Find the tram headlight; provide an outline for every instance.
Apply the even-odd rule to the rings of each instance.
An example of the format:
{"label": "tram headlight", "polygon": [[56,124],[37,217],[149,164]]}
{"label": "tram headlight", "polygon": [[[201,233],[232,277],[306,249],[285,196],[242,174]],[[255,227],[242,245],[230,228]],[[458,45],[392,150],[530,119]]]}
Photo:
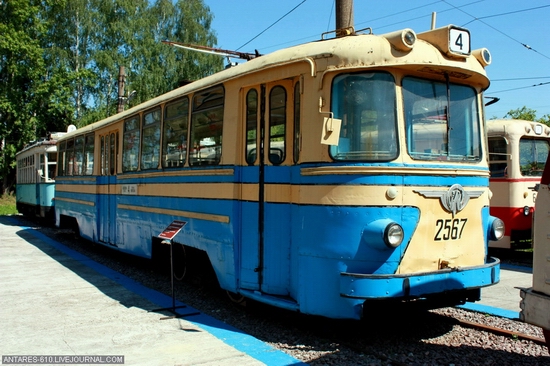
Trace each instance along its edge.
{"label": "tram headlight", "polygon": [[491,224],[490,231],[490,240],[494,241],[498,241],[499,240],[504,236],[505,230],[505,226],[504,222],[500,219],[495,217]]}
{"label": "tram headlight", "polygon": [[523,214],[526,216],[528,216],[530,212],[530,207],[528,206],[524,206],[523,210]]}
{"label": "tram headlight", "polygon": [[401,244],[404,236],[403,228],[398,224],[393,222],[386,226],[384,233],[384,241],[387,246],[391,248],[395,248]]}

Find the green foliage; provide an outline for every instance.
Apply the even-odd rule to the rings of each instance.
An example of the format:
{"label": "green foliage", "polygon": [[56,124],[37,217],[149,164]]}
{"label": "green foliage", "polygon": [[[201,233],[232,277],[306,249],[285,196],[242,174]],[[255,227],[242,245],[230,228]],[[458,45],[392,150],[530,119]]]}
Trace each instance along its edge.
{"label": "green foliage", "polygon": [[524,107],[513,110],[510,110],[503,118],[519,119],[531,121],[534,121],[536,117],[536,111],[532,109],[528,108],[524,106]]}
{"label": "green foliage", "polygon": [[542,123],[550,126],[550,114],[543,115],[542,117],[537,119],[536,114],[536,110],[531,109],[524,106],[515,110],[511,110],[503,117],[505,118],[518,119],[530,121],[534,121]]}
{"label": "green foliage", "polygon": [[221,70],[224,62],[220,57],[173,48],[160,42],[166,39],[180,42],[214,46],[218,40],[211,29],[212,15],[202,0],[0,0],[0,141],[6,141],[0,152],[0,173],[3,178],[0,194],[13,185],[15,152],[19,150],[28,142],[44,136],[48,132],[65,131],[69,123],[81,127],[116,113],[118,98],[117,82],[120,65],[126,68],[126,93],[135,90],[136,96],[131,103],[136,104],[176,88],[181,80],[195,80]]}
{"label": "green foliage", "polygon": [[547,115],[544,115],[540,118],[537,121],[542,123],[548,126],[550,126],[550,114],[545,114]]}

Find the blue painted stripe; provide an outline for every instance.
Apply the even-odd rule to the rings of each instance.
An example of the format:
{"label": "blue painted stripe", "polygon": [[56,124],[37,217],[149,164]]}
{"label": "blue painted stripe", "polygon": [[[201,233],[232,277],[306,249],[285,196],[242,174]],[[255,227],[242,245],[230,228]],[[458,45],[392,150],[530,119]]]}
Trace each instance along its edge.
{"label": "blue painted stripe", "polygon": [[514,311],[480,304],[467,302],[467,304],[455,306],[458,308],[479,312],[510,319],[515,320],[520,320],[519,312]]}
{"label": "blue painted stripe", "polygon": [[[278,350],[250,335],[246,334],[242,331],[210,316],[200,313],[199,315],[193,316],[185,319],[203,329],[234,348],[268,365],[280,366],[293,365],[308,365],[283,352]],[[19,226],[24,230],[28,230],[32,235],[84,265],[94,270],[100,274],[131,291],[145,298],[156,305],[162,308],[170,308],[172,305],[172,298],[157,291],[148,288],[125,276],[107,267],[92,260],[88,257],[67,247],[60,243],[29,227]],[[176,307],[188,306],[178,314],[182,315],[199,311],[176,300]],[[17,220],[12,218],[15,226],[20,224]]]}
{"label": "blue painted stripe", "polygon": [[[464,186],[488,186],[489,179],[478,175],[488,171],[486,167],[467,166],[474,173],[466,176],[454,176],[454,172],[463,166],[439,164],[435,165],[419,164],[408,165],[395,163],[366,163],[362,164],[355,163],[351,164],[308,164],[293,166],[265,166],[265,183],[294,184],[325,184],[330,185],[339,184],[374,185],[401,185],[448,186],[458,183]],[[259,176],[259,166],[235,166],[231,165],[207,169],[190,168],[163,170],[156,170],[126,173],[118,177],[116,182],[120,184],[157,183],[239,183],[258,184]],[[406,169],[409,174],[396,174],[390,170],[384,173],[370,174],[361,173],[353,174],[336,174],[302,175],[302,168],[344,168],[348,167],[381,168],[393,168]],[[56,182],[69,185],[92,184],[108,184],[109,182],[101,177],[97,180],[86,180],[64,179],[64,177],[58,177]],[[416,169],[448,169],[448,175],[442,174],[433,175],[415,174]],[[224,169],[233,169],[233,174],[217,175],[218,171]],[[200,171],[201,175],[184,175],[194,171]],[[164,172],[168,175],[147,176],[148,173],[156,174]],[[169,174],[181,172],[181,176],[173,176]]]}
{"label": "blue painted stripe", "polygon": [[[266,174],[265,184],[318,185],[330,185],[385,186],[389,185],[404,186],[421,186],[446,187],[455,184],[460,184],[465,187],[487,187],[489,182],[488,178],[475,176],[453,176],[417,175],[412,171],[410,175],[373,174],[331,174],[315,176],[302,176],[298,174],[290,174],[286,171],[280,170],[269,170]],[[128,184],[146,184],[193,183],[213,183],[258,184],[259,180],[258,174],[250,174],[244,171],[239,180],[239,175],[221,176],[209,176],[147,177],[118,179],[115,183],[119,185]],[[58,178],[58,184],[69,185],[96,185],[96,182],[64,181]],[[113,184],[113,182],[98,182],[98,185]]]}

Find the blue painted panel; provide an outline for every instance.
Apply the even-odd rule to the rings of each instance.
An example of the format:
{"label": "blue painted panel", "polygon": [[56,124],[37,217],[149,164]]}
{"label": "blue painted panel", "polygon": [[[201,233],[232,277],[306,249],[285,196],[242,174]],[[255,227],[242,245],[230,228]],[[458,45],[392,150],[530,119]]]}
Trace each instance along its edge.
{"label": "blue painted panel", "polygon": [[289,290],[290,282],[290,248],[292,243],[290,227],[292,218],[290,214],[290,205],[286,204],[278,204],[268,203],[264,205],[265,209],[264,238],[264,253],[263,279],[261,288],[263,292],[270,294],[287,296],[290,292]]}
{"label": "blue painted panel", "polygon": [[16,191],[16,202],[28,204],[34,206],[38,204],[35,184],[18,184]]}
{"label": "blue painted panel", "polygon": [[53,200],[55,192],[55,184],[53,183],[42,183],[38,185],[39,187],[39,205],[43,207],[50,207],[54,205]]}
{"label": "blue painted panel", "polygon": [[255,183],[257,184],[259,180],[259,166],[246,166],[242,167],[237,167],[235,168],[240,170],[241,181],[244,183]]}
{"label": "blue painted panel", "polygon": [[259,238],[258,215],[259,207],[258,203],[248,202],[242,202],[242,225],[241,232],[240,255],[240,286],[245,289],[255,290],[259,290],[259,273],[257,269],[259,266]]}
{"label": "blue painted panel", "polygon": [[[305,256],[329,258],[344,261],[348,266],[344,271],[358,271],[362,273],[395,273],[401,258],[406,249],[418,222],[420,213],[418,209],[413,207],[365,207],[315,206],[302,206],[297,209],[300,213],[301,220],[293,220],[292,229],[296,240],[300,245],[300,255]],[[402,245],[395,249],[388,248],[379,242],[382,238],[374,239],[367,232],[368,225],[381,219],[387,219],[401,224],[405,234]],[[319,268],[311,268],[307,270],[319,271]]]}
{"label": "blue painted panel", "polygon": [[300,270],[299,281],[300,295],[297,299],[300,305],[300,311],[304,313],[316,315],[321,315],[333,318],[340,318],[359,319],[362,314],[362,305],[365,300],[359,299],[344,298],[340,294],[339,274],[345,270],[346,266],[342,261],[335,258],[330,258],[307,256],[300,256],[299,261],[299,266]]}

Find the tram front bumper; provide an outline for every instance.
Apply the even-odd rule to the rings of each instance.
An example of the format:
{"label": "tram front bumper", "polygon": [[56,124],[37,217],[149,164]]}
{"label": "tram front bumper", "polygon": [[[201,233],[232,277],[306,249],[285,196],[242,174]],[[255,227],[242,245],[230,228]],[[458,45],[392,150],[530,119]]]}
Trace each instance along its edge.
{"label": "tram front bumper", "polygon": [[492,285],[500,282],[500,259],[490,257],[485,265],[462,268],[449,268],[436,271],[411,274],[363,274],[342,272],[340,276],[340,295],[347,298],[366,299],[411,299],[420,298],[452,291],[475,289]]}

